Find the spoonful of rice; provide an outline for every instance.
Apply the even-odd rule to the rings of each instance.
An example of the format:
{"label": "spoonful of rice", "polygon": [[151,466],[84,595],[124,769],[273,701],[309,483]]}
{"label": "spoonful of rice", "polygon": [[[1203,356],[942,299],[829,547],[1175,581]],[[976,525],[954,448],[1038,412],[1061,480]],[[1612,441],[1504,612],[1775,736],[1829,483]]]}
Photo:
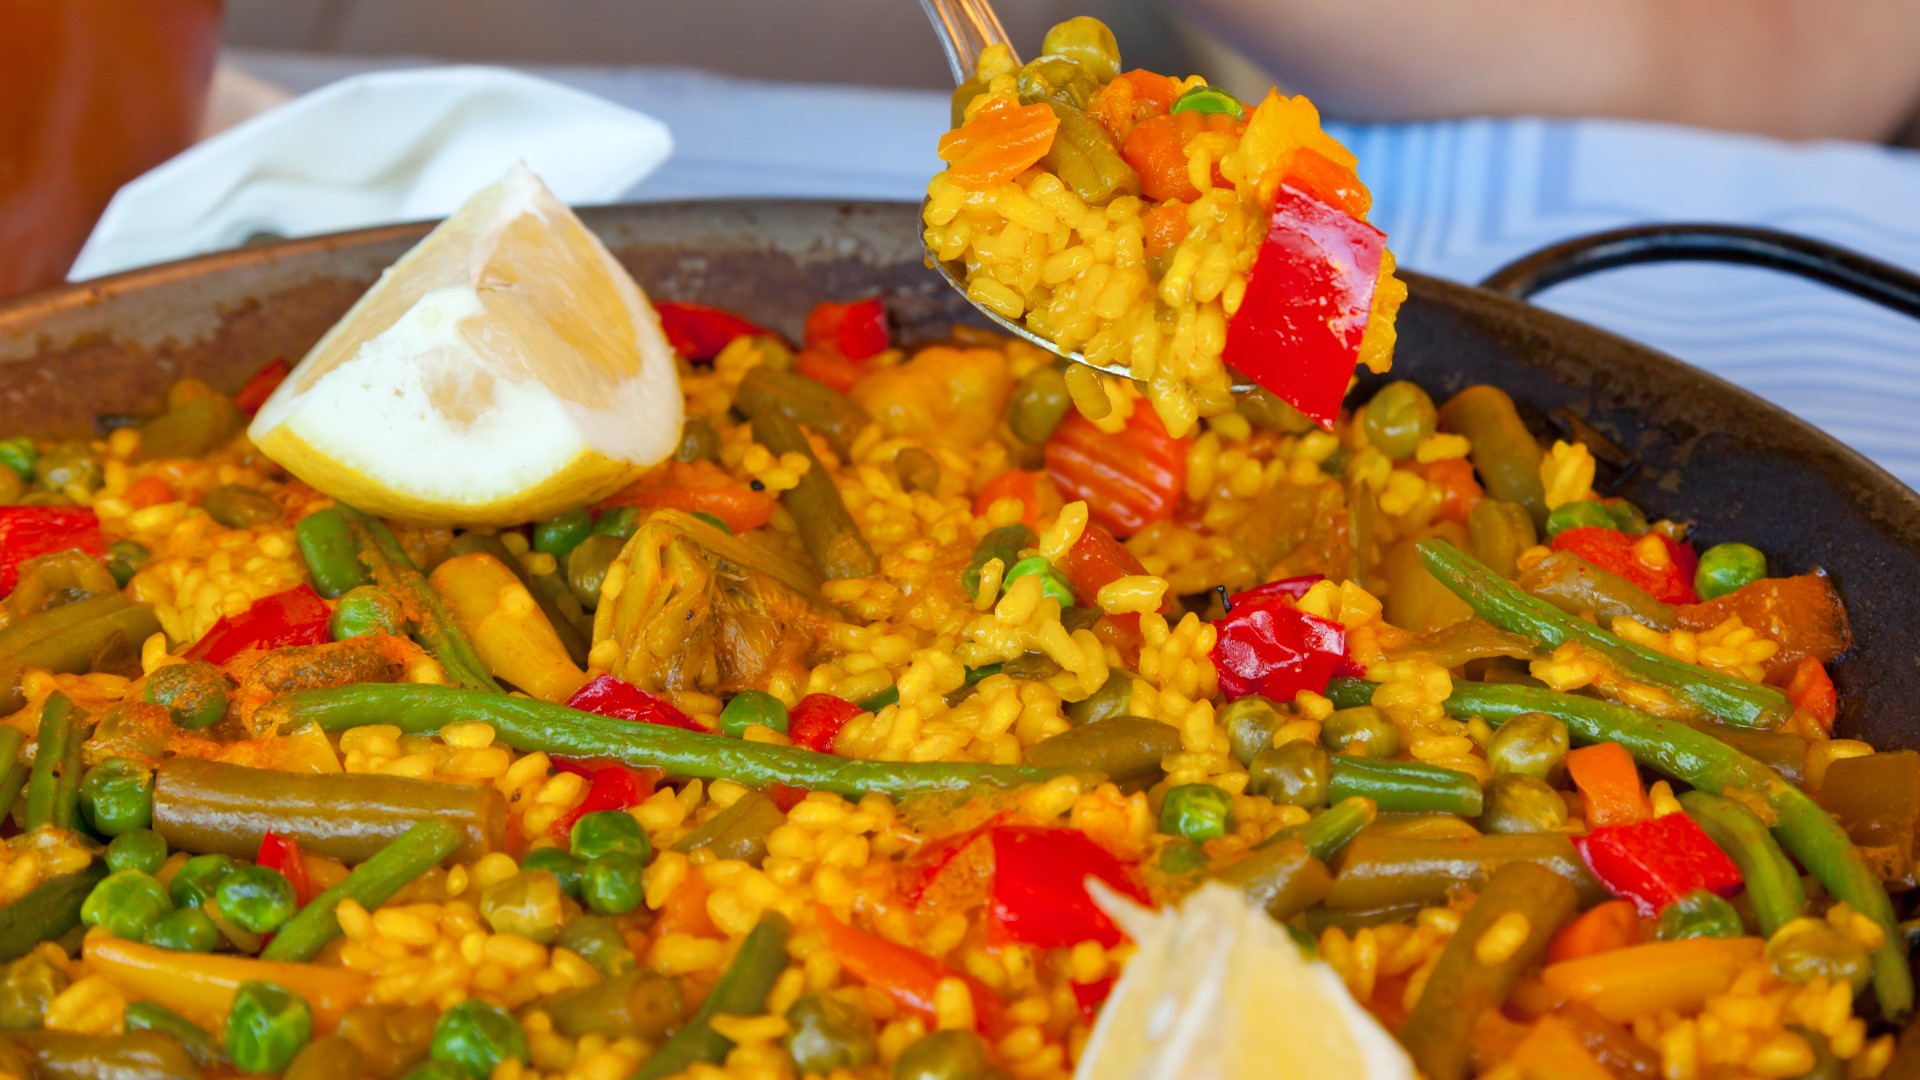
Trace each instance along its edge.
{"label": "spoonful of rice", "polygon": [[1356,157],[1323,131],[1312,103],[1273,92],[1252,106],[1194,76],[1183,79],[1123,67],[1112,30],[1092,17],[1071,18],[1047,31],[1039,58],[1021,64],[988,0],[922,0],[955,73],[952,125],[937,147],[945,168],[933,177],[922,205],[922,236],[930,265],[996,324],[1073,362],[1066,374],[1076,402],[1092,416],[1106,396],[1097,372],[1139,382],[1170,433],[1183,435],[1202,417],[1230,412],[1237,394],[1267,391],[1325,427],[1332,424],[1358,364],[1382,373],[1391,365],[1395,313],[1407,294],[1381,232],[1366,222],[1371,196],[1355,175]]}

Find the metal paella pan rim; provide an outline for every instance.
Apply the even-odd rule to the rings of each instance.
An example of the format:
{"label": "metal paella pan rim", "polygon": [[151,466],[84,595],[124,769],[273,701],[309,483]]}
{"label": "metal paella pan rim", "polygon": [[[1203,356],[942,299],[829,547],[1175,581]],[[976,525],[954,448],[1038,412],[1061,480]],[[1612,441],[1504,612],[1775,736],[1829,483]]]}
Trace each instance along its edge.
{"label": "metal paella pan rim", "polygon": [[[1439,397],[1476,383],[1494,383],[1513,395],[1538,436],[1558,435],[1555,418],[1577,417],[1626,450],[1633,463],[1603,470],[1599,485],[1657,514],[1692,521],[1703,544],[1736,539],[1759,545],[1783,573],[1823,567],[1835,577],[1849,604],[1857,646],[1836,668],[1845,731],[1884,748],[1920,747],[1920,621],[1920,495],[1822,432],[1743,390],[1653,350],[1510,298],[1405,272],[1411,295],[1402,312],[1393,378],[1411,378]],[[52,290],[0,305],[0,433],[69,437],[97,434],[96,416],[152,409],[173,380],[189,374],[230,390],[273,357],[299,357],[429,225],[391,226],[223,252]],[[934,340],[958,324],[987,325],[925,262],[915,203],[757,200],[669,203],[591,208],[581,212],[652,296],[728,306],[795,337],[808,309],[819,300],[882,293],[905,340]],[[1364,400],[1383,380],[1364,375],[1356,400]]]}

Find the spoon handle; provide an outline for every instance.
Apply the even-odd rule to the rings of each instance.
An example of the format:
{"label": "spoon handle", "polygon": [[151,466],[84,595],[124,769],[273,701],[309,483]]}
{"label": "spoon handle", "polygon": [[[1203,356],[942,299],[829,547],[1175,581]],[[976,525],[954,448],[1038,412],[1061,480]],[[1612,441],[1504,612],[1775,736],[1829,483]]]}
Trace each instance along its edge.
{"label": "spoon handle", "polygon": [[989,0],[921,0],[921,4],[941,41],[957,86],[972,78],[979,56],[989,45],[1002,44],[1012,51],[1011,42]]}

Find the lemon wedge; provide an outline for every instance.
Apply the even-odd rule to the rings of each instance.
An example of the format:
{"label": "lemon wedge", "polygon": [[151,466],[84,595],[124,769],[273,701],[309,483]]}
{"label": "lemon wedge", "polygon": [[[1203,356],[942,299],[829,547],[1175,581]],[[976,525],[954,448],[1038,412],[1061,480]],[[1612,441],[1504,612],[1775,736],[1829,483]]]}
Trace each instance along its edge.
{"label": "lemon wedge", "polygon": [[248,432],[261,451],[312,487],[372,513],[424,524],[504,525],[536,519],[610,495],[671,453],[679,441],[684,409],[673,354],[646,296],[598,239],[523,165],[479,192],[392,266],[315,346],[259,411]]}
{"label": "lemon wedge", "polygon": [[1093,880],[1088,891],[1138,946],[1104,1006],[1075,1071],[1075,1080],[1261,1080],[1272,1077],[1360,1080],[1415,1080],[1407,1053],[1349,993],[1328,964],[1306,960],[1287,932],[1236,890],[1216,882],[1203,885],[1185,899],[1177,910],[1148,911]]}

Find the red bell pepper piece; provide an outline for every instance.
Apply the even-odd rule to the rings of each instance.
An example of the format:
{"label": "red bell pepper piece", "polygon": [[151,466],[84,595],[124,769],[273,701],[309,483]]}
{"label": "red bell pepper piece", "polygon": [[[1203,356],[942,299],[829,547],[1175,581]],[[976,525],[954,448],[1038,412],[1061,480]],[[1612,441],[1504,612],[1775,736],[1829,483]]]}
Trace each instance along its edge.
{"label": "red bell pepper piece", "polygon": [[1114,978],[1110,976],[1088,984],[1070,983],[1069,985],[1077,1006],[1084,1020],[1091,1025],[1096,1021],[1099,1009],[1110,995],[1115,983]]}
{"label": "red bell pepper piece", "polygon": [[840,393],[846,393],[868,373],[864,362],[854,361],[822,349],[806,348],[794,356],[793,372]]}
{"label": "red bell pepper piece", "polygon": [[1346,659],[1345,630],[1340,624],[1297,610],[1291,592],[1299,579],[1290,579],[1229,597],[1228,611],[1214,622],[1216,642],[1210,656],[1216,668],[1219,689],[1228,702],[1250,694],[1259,694],[1278,702],[1290,702],[1302,689],[1322,693],[1331,678],[1352,668]]}
{"label": "red bell pepper piece", "polygon": [[0,598],[11,593],[18,583],[20,565],[32,558],[61,551],[79,550],[98,557],[104,555],[105,549],[98,518],[92,510],[67,507],[41,506],[0,506]]}
{"label": "red bell pepper piece", "polygon": [[1296,602],[1305,596],[1312,586],[1325,579],[1323,574],[1308,574],[1265,583],[1231,596],[1228,603],[1234,605],[1249,601],[1256,602],[1275,597],[1287,597]]}
{"label": "red bell pepper piece", "polygon": [[1823,730],[1831,731],[1837,715],[1837,692],[1829,674],[1818,657],[1808,656],[1801,659],[1791,670],[1783,691],[1796,708],[1806,712]]}
{"label": "red bell pepper piece", "polygon": [[858,929],[839,920],[822,904],[816,907],[816,923],[825,938],[828,951],[844,969],[865,984],[884,993],[901,1007],[931,1020],[935,1016],[934,997],[937,986],[944,979],[957,978],[967,985],[974,1004],[976,1027],[987,1032],[999,1027],[1004,1013],[1004,1002],[989,988],[972,977],[956,971],[931,956]]}
{"label": "red bell pepper piece", "polygon": [[591,680],[574,693],[565,704],[569,707],[612,718],[662,725],[706,734],[708,730],[666,700],[611,675],[601,675]]}
{"label": "red bell pepper piece", "polygon": [[865,711],[859,705],[831,694],[816,693],[805,696],[789,710],[788,735],[794,744],[820,753],[832,753],[834,741],[847,722]]}
{"label": "red bell pepper piece", "polygon": [[744,336],[777,336],[753,322],[720,308],[702,304],[670,301],[656,302],[654,306],[660,317],[662,328],[671,346],[690,362],[709,362],[735,339]]}
{"label": "red bell pepper piece", "polygon": [[772,784],[765,793],[782,813],[790,811],[806,798],[807,789],[785,784]]}
{"label": "red bell pepper piece", "polygon": [[[654,793],[657,771],[636,769],[620,764],[603,764],[591,767],[587,792],[581,802],[555,820],[551,828],[552,835],[564,839],[568,837],[574,824],[588,813],[624,810],[643,802]],[[555,764],[563,771],[580,772],[556,760]]]}
{"label": "red bell pepper piece", "polygon": [[1385,248],[1383,232],[1292,186],[1283,185],[1277,193],[1267,234],[1250,275],[1242,303],[1228,324],[1222,360],[1326,428],[1331,428],[1354,371],[1371,310]]}
{"label": "red bell pepper piece", "polygon": [[1602,827],[1572,840],[1594,877],[1614,895],[1633,902],[1643,917],[1654,918],[1661,909],[1692,891],[1705,888],[1724,896],[1734,895],[1744,883],[1738,867],[1686,813],[1673,813],[1629,825]]}
{"label": "red bell pepper piece", "polygon": [[1101,588],[1122,577],[1146,574],[1145,569],[1138,558],[1105,528],[1089,523],[1067,553],[1059,568],[1073,588],[1077,600],[1081,605],[1094,606]]}
{"label": "red bell pepper piece", "polygon": [[[1598,526],[1581,526],[1560,531],[1550,542],[1551,550],[1569,552],[1600,568],[1625,578],[1659,600],[1671,604],[1691,604],[1699,601],[1693,582],[1698,559],[1690,544],[1656,533],[1633,537],[1615,529]],[[1662,565],[1649,565],[1636,549],[1651,536],[1666,550]]]}
{"label": "red bell pepper piece", "polygon": [[249,416],[255,415],[272,394],[291,372],[291,366],[285,358],[276,358],[258,371],[235,393],[231,401],[239,411]]}
{"label": "red bell pepper piece", "polygon": [[293,588],[258,600],[238,616],[223,616],[184,654],[188,658],[222,665],[246,649],[272,650],[280,648],[321,644],[332,640],[329,624],[332,610],[310,585],[303,583]]}
{"label": "red bell pepper piece", "polygon": [[1071,411],[1045,443],[1044,458],[1048,473],[1067,498],[1086,501],[1092,520],[1121,538],[1174,515],[1185,489],[1188,439],[1172,437],[1153,410],[1139,402],[1119,433],[1108,435],[1076,411]]}
{"label": "red bell pepper piece", "polygon": [[263,836],[255,861],[260,866],[277,871],[287,878],[293,887],[298,905],[305,906],[312,898],[314,894],[298,841],[268,830]]}
{"label": "red bell pepper piece", "polygon": [[1124,864],[1077,829],[1003,824],[988,831],[995,860],[987,926],[987,941],[996,944],[1015,942],[1045,948],[1067,946],[1089,939],[1109,947],[1121,941],[1120,931],[1094,903],[1084,884],[1088,877],[1096,878],[1137,902],[1148,903],[1146,895],[1131,878]]}
{"label": "red bell pepper piece", "polygon": [[804,346],[810,350],[819,350],[856,362],[870,359],[889,348],[890,336],[885,308],[880,297],[847,303],[825,302],[818,305],[809,313],[804,326]]}

